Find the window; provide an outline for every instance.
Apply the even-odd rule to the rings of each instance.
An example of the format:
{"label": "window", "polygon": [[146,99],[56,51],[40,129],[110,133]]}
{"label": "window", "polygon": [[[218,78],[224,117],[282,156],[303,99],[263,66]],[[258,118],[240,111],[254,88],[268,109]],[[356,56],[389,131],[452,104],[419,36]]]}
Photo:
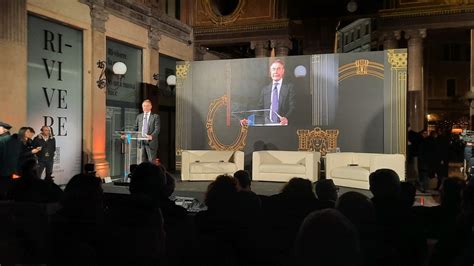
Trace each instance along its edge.
{"label": "window", "polygon": [[366,24],[365,27],[365,35],[368,35],[370,33],[369,30],[369,24]]}
{"label": "window", "polygon": [[357,30],[357,39],[360,39],[361,35],[361,30],[359,27]]}
{"label": "window", "polygon": [[180,18],[180,0],[166,0],[166,14],[171,17],[175,18],[179,20]]}
{"label": "window", "polygon": [[447,95],[449,97],[454,97],[456,94],[456,79],[447,79],[446,83]]}

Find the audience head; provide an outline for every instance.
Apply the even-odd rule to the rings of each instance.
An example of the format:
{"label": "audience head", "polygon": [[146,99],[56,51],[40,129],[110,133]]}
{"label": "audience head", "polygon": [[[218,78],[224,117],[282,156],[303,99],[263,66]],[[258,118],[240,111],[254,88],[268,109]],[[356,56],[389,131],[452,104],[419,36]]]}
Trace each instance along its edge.
{"label": "audience head", "polygon": [[455,178],[447,178],[443,180],[442,188],[440,197],[441,199],[441,205],[446,206],[458,208],[461,207],[462,197],[462,193],[465,186],[465,182],[462,180]]}
{"label": "audience head", "polygon": [[95,164],[91,163],[88,163],[84,165],[84,172],[85,174],[95,176],[96,173],[95,168]]}
{"label": "audience head", "polygon": [[400,198],[400,181],[398,176],[396,172],[390,169],[379,169],[369,175],[369,182],[370,190],[375,198]]}
{"label": "audience head", "polygon": [[40,130],[42,135],[46,136],[47,137],[51,136],[52,134],[52,132],[51,127],[47,126],[42,126]]}
{"label": "audience head", "polygon": [[70,208],[68,209],[78,210],[82,213],[89,212],[93,213],[97,210],[102,210],[103,204],[103,192],[101,184],[101,179],[90,175],[84,174],[78,174],[73,177],[68,183],[64,191],[63,197],[61,202],[64,208]]}
{"label": "audience head", "polygon": [[335,266],[358,265],[360,258],[358,234],[353,224],[337,210],[333,209],[324,209],[326,210],[317,211],[310,214],[305,218],[299,230],[295,244],[295,249],[296,257],[300,265]]}
{"label": "audience head", "polygon": [[244,170],[239,170],[234,173],[234,177],[238,182],[237,181],[238,189],[241,190],[246,191],[250,191],[251,189],[251,184],[250,175],[248,171]]}
{"label": "audience head", "polygon": [[131,164],[129,168],[130,173],[133,174],[136,170],[138,166],[138,164]]}
{"label": "audience head", "polygon": [[288,183],[284,186],[281,193],[289,198],[315,198],[314,192],[313,192],[311,183],[308,179],[298,178],[300,177],[295,177],[291,179],[290,179]]}
{"label": "audience head", "polygon": [[[18,139],[23,142],[25,143],[30,138],[32,134],[29,128],[30,127],[21,127],[18,132]],[[34,133],[33,134],[34,136]]]}
{"label": "audience head", "polygon": [[358,192],[350,191],[352,192],[347,192],[340,196],[336,204],[336,209],[338,210],[354,224],[358,228],[362,225],[366,225],[375,222],[375,210],[372,202],[369,198],[362,194]]}
{"label": "audience head", "polygon": [[330,201],[336,201],[338,198],[338,192],[339,188],[335,185],[332,179],[321,179],[315,183],[315,191],[317,196],[319,200]]}
{"label": "audience head", "polygon": [[129,187],[131,195],[143,195],[155,200],[159,200],[164,197],[164,193],[166,182],[166,178],[165,174],[162,169],[158,166],[152,163],[148,162],[142,162],[137,168],[131,177],[130,187]]}
{"label": "audience head", "polygon": [[205,203],[209,209],[222,209],[229,208],[229,206],[233,204],[236,197],[237,189],[237,181],[233,177],[226,175],[219,175],[216,180],[209,184],[205,197]]}
{"label": "audience head", "polygon": [[11,125],[7,124],[8,123],[2,122],[0,120],[0,135],[5,133],[7,132],[11,129]]}
{"label": "audience head", "polygon": [[416,189],[414,185],[408,182],[401,182],[400,185],[400,194],[403,205],[408,208],[412,207],[415,201],[416,191]]}

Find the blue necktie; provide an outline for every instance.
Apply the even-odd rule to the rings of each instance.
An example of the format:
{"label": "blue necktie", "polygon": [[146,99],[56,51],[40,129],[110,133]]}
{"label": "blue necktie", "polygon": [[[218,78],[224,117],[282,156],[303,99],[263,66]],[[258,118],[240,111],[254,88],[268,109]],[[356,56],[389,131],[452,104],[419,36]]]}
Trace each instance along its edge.
{"label": "blue necktie", "polygon": [[146,137],[148,133],[148,113],[144,113],[144,117],[142,129],[142,133],[143,137]]}
{"label": "blue necktie", "polygon": [[279,105],[278,85],[278,84],[279,83],[275,83],[272,93],[271,110],[271,121],[277,123],[275,122],[279,122],[279,118],[277,114],[278,113]]}

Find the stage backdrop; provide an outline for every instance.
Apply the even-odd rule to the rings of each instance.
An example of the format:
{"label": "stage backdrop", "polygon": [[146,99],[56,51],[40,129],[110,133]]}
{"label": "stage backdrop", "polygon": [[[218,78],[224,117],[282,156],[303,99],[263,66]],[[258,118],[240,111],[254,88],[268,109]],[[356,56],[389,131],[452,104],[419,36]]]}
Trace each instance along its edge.
{"label": "stage backdrop", "polygon": [[[177,67],[177,127],[176,146],[178,159],[182,150],[192,149],[243,150],[246,155],[246,167],[250,166],[251,152],[258,150],[297,150],[302,147],[297,134],[303,130],[311,130],[315,128],[339,130],[337,145],[342,152],[405,153],[406,137],[406,74],[407,54],[405,49],[374,52],[285,57],[280,59],[284,68],[283,81],[279,110],[280,114],[288,118],[288,126],[269,121],[270,115],[260,110],[270,108],[260,102],[269,101],[272,84],[270,69],[277,58],[271,58],[186,62],[178,62]],[[241,124],[244,118],[251,122],[248,127]],[[283,108],[292,109],[288,116]]]}
{"label": "stage backdrop", "polygon": [[51,126],[55,137],[57,147],[55,157],[53,175],[57,184],[66,184],[73,175],[80,173],[81,169],[82,132],[82,32],[78,30],[30,15],[28,19],[28,126],[35,128],[37,135],[43,125]]}

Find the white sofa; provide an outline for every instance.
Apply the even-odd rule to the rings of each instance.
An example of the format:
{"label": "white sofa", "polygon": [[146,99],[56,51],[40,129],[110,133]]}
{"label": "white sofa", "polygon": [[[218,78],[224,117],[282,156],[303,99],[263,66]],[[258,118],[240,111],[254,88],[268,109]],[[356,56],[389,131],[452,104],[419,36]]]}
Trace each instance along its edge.
{"label": "white sofa", "polygon": [[253,152],[252,171],[252,179],[256,181],[269,181],[286,182],[295,177],[299,177],[308,179],[312,181],[317,181],[319,176],[319,165],[321,156],[319,152],[295,151],[258,151]]}
{"label": "white sofa", "polygon": [[394,170],[398,175],[401,180],[405,180],[405,156],[402,154],[387,154],[361,153],[344,152],[340,153],[328,153],[325,160],[326,178],[329,179],[333,179],[336,185],[340,186],[364,189],[369,189],[369,174],[379,169],[386,168]]}
{"label": "white sofa", "polygon": [[202,150],[186,150],[182,152],[182,161],[181,176],[183,181],[190,180],[196,180],[200,181],[213,180],[219,175],[223,174],[227,174],[231,175],[238,170],[244,170],[244,153],[241,151],[224,151]]}

